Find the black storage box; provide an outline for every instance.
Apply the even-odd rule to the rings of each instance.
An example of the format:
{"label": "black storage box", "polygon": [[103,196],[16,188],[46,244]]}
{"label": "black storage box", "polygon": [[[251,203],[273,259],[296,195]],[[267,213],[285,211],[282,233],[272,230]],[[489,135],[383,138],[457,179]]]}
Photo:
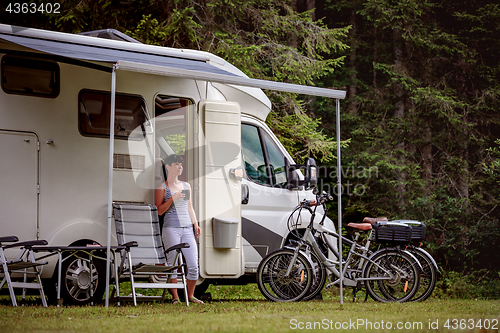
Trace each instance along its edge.
{"label": "black storage box", "polygon": [[424,240],[426,231],[426,227],[424,223],[414,220],[394,220],[393,222],[404,223],[402,224],[410,225],[412,228],[412,234],[411,241],[420,242]]}
{"label": "black storage box", "polygon": [[385,243],[383,242],[396,243],[408,243],[411,241],[412,233],[412,226],[405,224],[392,221],[381,221],[377,222],[372,226],[375,232],[375,241]]}

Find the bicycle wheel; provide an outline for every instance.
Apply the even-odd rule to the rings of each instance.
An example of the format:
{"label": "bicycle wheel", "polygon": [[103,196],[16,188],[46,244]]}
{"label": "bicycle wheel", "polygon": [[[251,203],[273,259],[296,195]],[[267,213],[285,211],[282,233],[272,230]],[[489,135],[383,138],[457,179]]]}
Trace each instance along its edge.
{"label": "bicycle wheel", "polygon": [[388,250],[383,250],[374,254],[364,267],[363,272],[363,278],[368,278],[371,280],[365,280],[365,286],[369,294],[374,300],[382,302],[404,302],[409,300],[414,296],[418,289],[420,276],[418,266],[410,256],[396,249],[390,249]]}
{"label": "bicycle wheel", "polygon": [[432,258],[429,253],[422,249],[417,247],[408,247],[406,250],[416,257],[422,266],[422,270],[420,272],[420,285],[416,293],[413,297],[411,301],[423,301],[427,299],[432,293],[435,287],[437,280],[437,270],[433,263]]}
{"label": "bicycle wheel", "polygon": [[[263,259],[259,265],[257,272],[257,284],[262,294],[269,300],[279,302],[289,302],[301,300],[309,290],[314,278],[313,275],[313,270],[309,261],[305,256],[300,253],[294,261],[294,251],[286,249],[280,249],[270,254]],[[286,274],[289,268],[291,268],[289,276]]]}
{"label": "bicycle wheel", "polygon": [[327,273],[324,267],[319,258],[314,252],[310,252],[310,258],[313,265],[313,272],[314,280],[311,285],[311,286],[306,294],[302,299],[302,301],[306,301],[312,299],[321,292],[323,288],[326,281]]}

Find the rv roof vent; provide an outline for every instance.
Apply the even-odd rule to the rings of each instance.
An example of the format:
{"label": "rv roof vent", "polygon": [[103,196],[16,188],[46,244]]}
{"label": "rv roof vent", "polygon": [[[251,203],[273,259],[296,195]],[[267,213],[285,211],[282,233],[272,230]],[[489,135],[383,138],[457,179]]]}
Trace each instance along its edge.
{"label": "rv roof vent", "polygon": [[101,29],[103,30],[98,30],[86,32],[79,33],[79,35],[83,35],[88,36],[109,39],[123,41],[135,43],[142,43],[135,39],[121,32],[114,29]]}

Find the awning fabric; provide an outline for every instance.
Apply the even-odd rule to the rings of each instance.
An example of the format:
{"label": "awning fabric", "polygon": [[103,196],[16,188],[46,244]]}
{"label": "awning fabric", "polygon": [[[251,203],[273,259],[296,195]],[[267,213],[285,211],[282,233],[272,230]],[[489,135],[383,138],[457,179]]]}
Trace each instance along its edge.
{"label": "awning fabric", "polygon": [[[117,69],[142,72],[159,75],[181,77],[238,86],[242,86],[333,98],[342,99],[347,95],[345,91],[271,81],[254,79],[232,73],[207,63],[208,58],[198,55],[188,54],[176,56],[175,51],[167,55],[150,52],[151,47],[146,45],[130,43],[123,49],[114,48],[103,46],[101,42],[96,40],[95,45],[89,44],[87,39],[86,44],[71,41],[42,38],[31,35],[22,34],[22,29],[12,29],[13,33],[8,33],[10,28],[0,30],[0,39],[35,50],[71,59],[112,63],[118,64]],[[26,31],[33,29],[23,29]]]}
{"label": "awning fabric", "polygon": [[64,42],[12,35],[0,33],[0,38],[5,40],[34,50],[75,59],[104,62],[115,63],[119,61],[126,61],[180,69],[187,69],[200,72],[214,74],[220,74],[232,76],[236,76],[235,74],[225,71],[200,60],[187,59],[158,55],[149,53],[145,53],[122,50]]}
{"label": "awning fabric", "polygon": [[273,81],[254,79],[238,76],[203,72],[194,70],[152,65],[141,63],[125,61],[119,61],[116,67],[120,70],[125,70],[174,77],[189,78],[198,80],[209,81],[225,84],[235,85],[295,93],[341,99],[345,98],[345,91],[301,85]]}

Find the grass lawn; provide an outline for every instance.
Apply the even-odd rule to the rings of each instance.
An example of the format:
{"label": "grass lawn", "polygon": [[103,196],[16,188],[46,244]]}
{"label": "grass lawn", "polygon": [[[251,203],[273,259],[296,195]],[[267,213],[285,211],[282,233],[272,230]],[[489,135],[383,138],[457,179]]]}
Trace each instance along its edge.
{"label": "grass lawn", "polygon": [[213,300],[203,305],[192,304],[189,308],[182,304],[174,305],[167,303],[142,303],[137,308],[127,304],[117,308],[113,303],[108,309],[101,305],[90,307],[54,307],[44,308],[37,304],[37,300],[30,301],[31,305],[14,308],[10,306],[8,298],[1,297],[0,316],[2,323],[2,332],[121,332],[264,332],[309,331],[313,330],[343,332],[351,331],[360,332],[426,332],[498,332],[500,316],[500,300],[455,300],[431,299],[421,303],[383,304],[369,300],[365,303],[363,298],[353,303],[350,297],[344,301],[344,305],[340,305],[338,295],[329,291],[324,293],[324,300],[293,303],[275,303],[264,300],[255,285],[247,286],[211,286],[209,290],[212,294]]}

